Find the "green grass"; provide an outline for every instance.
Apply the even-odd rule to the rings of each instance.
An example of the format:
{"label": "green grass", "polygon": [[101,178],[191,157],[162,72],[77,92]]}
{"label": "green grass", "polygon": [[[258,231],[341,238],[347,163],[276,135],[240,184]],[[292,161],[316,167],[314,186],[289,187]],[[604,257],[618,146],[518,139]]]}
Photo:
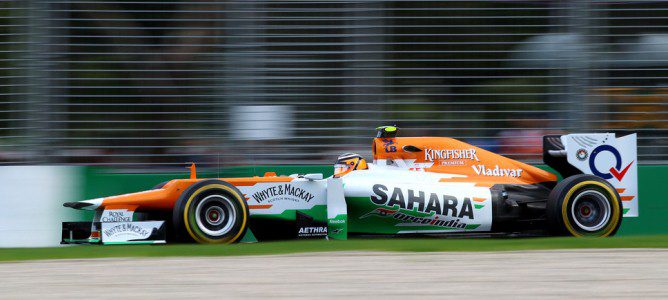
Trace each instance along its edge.
{"label": "green grass", "polygon": [[335,251],[395,251],[418,252],[467,251],[502,251],[599,248],[668,248],[668,235],[620,237],[595,239],[580,238],[480,239],[402,239],[398,238],[390,239],[358,239],[343,241],[306,240],[227,245],[188,245],[184,244],[172,245],[152,245],[116,246],[81,245],[67,247],[45,248],[10,248],[0,249],[0,261],[51,259],[107,258],[112,257],[163,257],[186,256],[219,256],[262,255]]}

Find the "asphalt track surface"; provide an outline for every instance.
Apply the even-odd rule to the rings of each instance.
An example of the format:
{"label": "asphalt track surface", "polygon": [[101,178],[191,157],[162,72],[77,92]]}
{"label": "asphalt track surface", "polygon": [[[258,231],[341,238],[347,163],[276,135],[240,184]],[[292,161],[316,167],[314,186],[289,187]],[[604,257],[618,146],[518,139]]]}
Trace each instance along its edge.
{"label": "asphalt track surface", "polygon": [[668,250],[638,249],[632,250],[617,249],[613,250],[579,250],[463,253],[337,252],[265,256],[178,258],[63,260],[0,263],[0,299],[24,299],[29,298],[52,299],[167,299],[217,298],[221,299],[244,298],[329,298],[333,299],[356,298],[410,299],[421,298],[494,298],[499,299],[572,298],[668,298]]}

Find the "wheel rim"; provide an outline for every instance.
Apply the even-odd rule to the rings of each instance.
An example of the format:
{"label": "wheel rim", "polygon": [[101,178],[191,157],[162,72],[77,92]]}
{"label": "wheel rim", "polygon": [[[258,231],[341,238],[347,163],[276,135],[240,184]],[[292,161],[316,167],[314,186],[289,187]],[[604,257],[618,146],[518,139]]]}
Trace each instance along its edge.
{"label": "wheel rim", "polygon": [[210,236],[219,237],[228,233],[232,228],[236,220],[236,211],[233,202],[227,197],[220,195],[209,195],[200,201],[197,205],[195,211],[195,219],[198,226],[204,233]]}
{"label": "wheel rim", "polygon": [[571,207],[571,216],[578,227],[586,231],[593,232],[600,230],[610,221],[611,209],[609,201],[602,193],[592,190],[581,192],[576,198],[575,198]]}

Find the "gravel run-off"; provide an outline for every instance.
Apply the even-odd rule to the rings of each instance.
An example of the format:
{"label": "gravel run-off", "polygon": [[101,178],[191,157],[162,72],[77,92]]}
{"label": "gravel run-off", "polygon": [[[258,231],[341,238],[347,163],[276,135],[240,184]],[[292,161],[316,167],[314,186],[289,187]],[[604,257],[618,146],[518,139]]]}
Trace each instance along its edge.
{"label": "gravel run-off", "polygon": [[0,263],[0,299],[104,299],[269,298],[330,298],[334,299],[355,298],[411,299],[416,298],[493,298],[497,299],[570,298],[668,298],[668,249],[598,249],[590,250],[528,251],[510,252],[451,252],[429,253],[379,252],[338,252],[259,256],[213,257],[143,258],[33,261]]}

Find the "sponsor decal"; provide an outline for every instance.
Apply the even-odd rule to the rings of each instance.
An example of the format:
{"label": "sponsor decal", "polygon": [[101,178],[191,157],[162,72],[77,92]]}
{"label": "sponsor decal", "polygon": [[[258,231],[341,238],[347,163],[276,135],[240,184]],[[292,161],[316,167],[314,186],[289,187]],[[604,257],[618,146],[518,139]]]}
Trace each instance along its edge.
{"label": "sponsor decal", "polygon": [[143,236],[147,236],[151,233],[147,228],[130,223],[124,223],[116,225],[108,229],[102,231],[106,237],[111,237],[119,235],[125,235],[134,236],[138,238],[145,237]]}
{"label": "sponsor decal", "polygon": [[431,213],[446,216],[461,218],[465,217],[470,219],[474,218],[472,201],[468,198],[464,198],[462,201],[461,209],[458,209],[459,199],[450,195],[439,195],[435,193],[428,193],[411,189],[404,189],[396,187],[390,192],[386,186],[381,184],[375,184],[372,188],[374,194],[370,196],[370,200],[375,204],[389,207],[393,207],[430,214]]}
{"label": "sponsor decal", "polygon": [[427,161],[442,160],[471,160],[480,161],[476,153],[476,149],[470,148],[472,149],[425,149],[424,151],[425,155],[424,159]]}
{"label": "sponsor decal", "polygon": [[[589,166],[593,174],[607,180],[614,178],[621,182],[634,161],[631,161],[626,167],[622,168],[622,160],[620,152],[617,149],[610,145],[600,145],[592,151],[589,162]],[[614,157],[615,161],[614,166],[610,168],[606,173],[602,172],[596,168],[595,161],[598,154],[603,152],[610,152]]]}
{"label": "sponsor decal", "polygon": [[[619,191],[625,212],[623,217],[638,217],[638,175],[637,170],[638,166],[637,149],[637,134],[629,134],[618,137],[613,133],[606,133],[602,134],[572,134],[560,136],[568,154],[566,162],[586,174],[591,174],[606,180]],[[589,155],[583,160],[584,155],[580,154],[584,148]]]}
{"label": "sponsor decal", "polygon": [[253,199],[260,203],[264,201],[271,203],[275,201],[284,201],[282,200],[297,202],[303,201],[308,202],[315,198],[314,194],[302,188],[295,186],[291,184],[282,184],[269,187],[263,190],[257,192],[252,195]]}
{"label": "sponsor decal", "polygon": [[396,152],[397,150],[396,145],[396,141],[395,143],[394,139],[382,139],[383,145],[385,149],[385,152],[390,153]]}
{"label": "sponsor decal", "polygon": [[479,175],[487,176],[502,177],[521,177],[523,170],[519,168],[515,169],[516,168],[501,168],[497,165],[493,168],[489,168],[484,165],[473,165],[472,167],[475,173]]}
{"label": "sponsor decal", "polygon": [[391,215],[397,212],[398,211],[397,209],[377,208],[365,214],[360,217],[360,219],[366,218],[373,215],[383,217],[387,217],[385,216]]}
{"label": "sponsor decal", "polygon": [[458,219],[440,219],[438,215],[434,214],[420,217],[421,216],[414,216],[403,212],[399,209],[376,208],[376,209],[361,216],[360,219],[372,216],[385,217],[390,217],[401,222],[395,226],[434,226],[458,229],[476,229],[480,224],[469,224],[462,222]]}
{"label": "sponsor decal", "polygon": [[100,218],[101,223],[102,222],[132,222],[133,217],[133,213],[132,211],[128,211],[124,209],[114,209],[112,210],[105,210]]}
{"label": "sponsor decal", "polygon": [[311,216],[303,212],[296,211],[296,224],[297,237],[302,238],[318,237],[322,237],[327,235],[327,224],[328,223],[316,220]]}
{"label": "sponsor decal", "polygon": [[347,215],[341,214],[328,219],[327,230],[327,237],[335,239],[347,239]]}
{"label": "sponsor decal", "polygon": [[102,243],[137,243],[148,242],[157,243],[164,242],[165,236],[164,221],[143,221],[141,222],[104,223],[102,223],[101,232]]}
{"label": "sponsor decal", "polygon": [[576,153],[576,158],[581,161],[582,161],[586,160],[588,156],[588,152],[584,149],[579,149]]}
{"label": "sponsor decal", "polygon": [[445,166],[461,166],[465,165],[465,161],[461,160],[445,160],[441,161],[440,165]]}
{"label": "sponsor decal", "polygon": [[325,226],[314,226],[310,227],[300,227],[298,232],[298,236],[301,237],[305,237],[322,236],[327,234],[327,227]]}

